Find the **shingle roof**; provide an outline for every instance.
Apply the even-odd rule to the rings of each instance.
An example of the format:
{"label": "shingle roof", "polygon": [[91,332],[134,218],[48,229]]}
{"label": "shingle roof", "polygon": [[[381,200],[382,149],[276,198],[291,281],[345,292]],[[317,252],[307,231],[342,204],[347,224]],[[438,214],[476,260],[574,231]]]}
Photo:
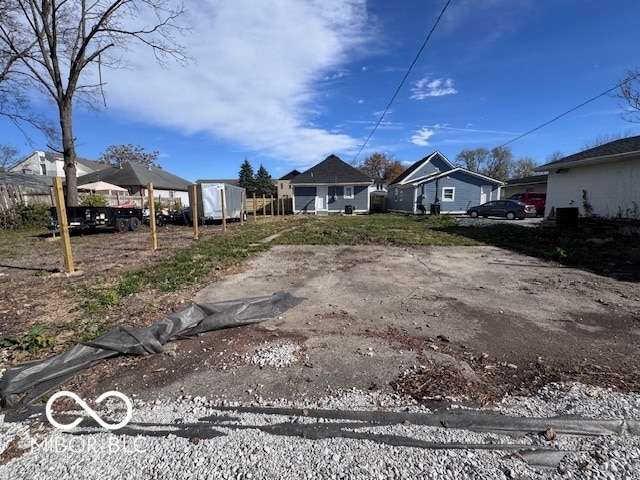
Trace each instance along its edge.
{"label": "shingle roof", "polygon": [[122,163],[122,168],[111,167],[79,177],[78,182],[79,185],[102,180],[122,187],[144,187],[149,183],[153,183],[154,189],[187,191],[192,183],[188,181],[154,166],[148,167],[144,165],[135,163]]}
{"label": "shingle roof", "polygon": [[335,155],[331,155],[321,162],[295,177],[291,180],[291,184],[349,184],[362,183],[369,184],[373,181],[369,176],[343,161]]}
{"label": "shingle roof", "polygon": [[38,175],[17,173],[5,171],[0,171],[0,184],[5,185],[17,185],[41,190],[46,192],[50,191],[52,184],[52,177]]}
{"label": "shingle roof", "polygon": [[429,157],[426,157],[422,159],[417,161],[406,169],[404,172],[394,179],[390,185],[393,185],[401,182],[410,175],[424,163]]}
{"label": "shingle roof", "polygon": [[295,169],[278,179],[281,180],[290,180],[299,175],[302,173]]}
{"label": "shingle roof", "polygon": [[546,170],[550,167],[554,167],[583,160],[611,157],[613,156],[633,153],[638,152],[640,155],[640,136],[635,136],[617,140],[591,148],[549,163],[536,167],[536,171]]}
{"label": "shingle roof", "polygon": [[547,182],[548,177],[547,173],[542,175],[534,175],[525,177],[510,179],[505,182],[506,187],[507,186],[520,185],[536,183],[543,183]]}
{"label": "shingle roof", "polygon": [[[92,160],[80,157],[76,157],[76,163],[82,164],[90,169],[95,171],[104,169],[110,166],[108,163]],[[62,154],[51,152],[44,152],[45,158],[50,161],[60,160],[61,162],[64,158]]]}

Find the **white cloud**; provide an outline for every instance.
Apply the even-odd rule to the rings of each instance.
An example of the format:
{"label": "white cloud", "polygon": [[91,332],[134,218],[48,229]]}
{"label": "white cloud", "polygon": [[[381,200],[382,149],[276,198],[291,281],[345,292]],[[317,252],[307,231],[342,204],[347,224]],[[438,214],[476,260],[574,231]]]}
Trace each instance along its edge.
{"label": "white cloud", "polygon": [[413,99],[422,100],[428,97],[435,97],[454,94],[458,93],[454,86],[454,82],[452,78],[437,79],[433,79],[427,76],[414,83],[411,89],[412,93],[411,98]]}
{"label": "white cloud", "polygon": [[412,136],[410,140],[414,144],[420,146],[428,146],[429,144],[428,139],[434,135],[435,131],[427,127],[423,127]]}
{"label": "white cloud", "polygon": [[184,68],[174,65],[167,69],[159,68],[148,50],[132,50],[128,59],[132,69],[109,72],[107,91],[110,107],[125,112],[138,120],[177,130],[185,134],[203,133],[284,159],[316,159],[325,154],[356,148],[359,140],[311,125],[311,117],[317,113],[312,104],[315,99],[314,88],[319,81],[342,73],[341,67],[367,37],[366,20],[366,0],[280,0],[276,1],[258,0],[209,0],[198,4],[189,14],[193,33],[179,40],[197,61]]}

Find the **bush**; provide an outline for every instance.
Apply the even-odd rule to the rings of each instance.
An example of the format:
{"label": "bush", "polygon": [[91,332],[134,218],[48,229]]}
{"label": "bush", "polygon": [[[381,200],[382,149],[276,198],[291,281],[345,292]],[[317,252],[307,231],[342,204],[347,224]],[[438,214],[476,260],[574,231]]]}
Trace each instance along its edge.
{"label": "bush", "polygon": [[108,201],[103,197],[99,195],[91,194],[83,199],[80,206],[89,207],[104,207],[108,206]]}
{"label": "bush", "polygon": [[36,204],[28,205],[24,203],[19,203],[7,209],[0,210],[0,228],[15,230],[22,228],[26,228],[41,227],[49,222],[50,214],[50,207],[43,204]]}

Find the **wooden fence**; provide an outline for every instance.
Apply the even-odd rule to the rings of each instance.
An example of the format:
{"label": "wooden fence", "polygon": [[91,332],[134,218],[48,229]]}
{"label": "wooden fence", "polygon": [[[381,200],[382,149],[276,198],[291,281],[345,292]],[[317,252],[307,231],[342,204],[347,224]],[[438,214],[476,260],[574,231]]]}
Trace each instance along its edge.
{"label": "wooden fence", "polygon": [[45,192],[41,189],[31,187],[15,185],[0,185],[0,209],[5,210],[10,209],[16,205],[23,204],[31,205],[36,204],[53,205],[51,192]]}
{"label": "wooden fence", "polygon": [[293,213],[293,204],[291,198],[276,198],[272,196],[267,197],[263,196],[258,197],[254,195],[253,197],[248,197],[246,201],[247,215],[256,215],[271,216],[288,215]]}

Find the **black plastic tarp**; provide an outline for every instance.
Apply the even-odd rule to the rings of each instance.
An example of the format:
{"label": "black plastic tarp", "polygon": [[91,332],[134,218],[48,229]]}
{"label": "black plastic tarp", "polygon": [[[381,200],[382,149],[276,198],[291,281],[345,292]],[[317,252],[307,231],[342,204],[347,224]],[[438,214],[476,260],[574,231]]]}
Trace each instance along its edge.
{"label": "black plastic tarp", "polygon": [[194,304],[182,311],[168,315],[148,328],[134,327],[118,327],[92,341],[77,345],[66,352],[53,357],[25,363],[9,369],[4,374],[0,382],[0,394],[6,407],[30,404],[56,387],[98,361],[123,354],[130,355],[148,355],[162,352],[164,343],[180,337],[190,337],[206,332],[232,327],[256,323],[272,318],[297,305],[303,300],[282,291],[270,296],[203,304]]}

